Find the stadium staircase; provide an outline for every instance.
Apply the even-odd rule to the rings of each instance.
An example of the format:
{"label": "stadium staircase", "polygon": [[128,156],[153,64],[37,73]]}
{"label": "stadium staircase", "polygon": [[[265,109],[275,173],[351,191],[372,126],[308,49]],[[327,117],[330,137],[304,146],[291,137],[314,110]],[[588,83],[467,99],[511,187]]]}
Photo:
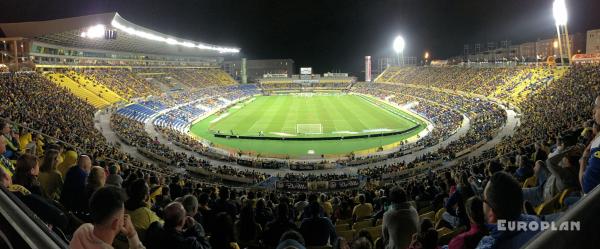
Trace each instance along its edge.
{"label": "stadium staircase", "polygon": [[111,103],[98,95],[98,94],[92,92],[70,78],[60,73],[48,73],[44,75],[53,82],[58,85],[62,87],[66,88],[71,92],[77,97],[87,102],[93,106],[97,108],[101,108],[110,105]]}

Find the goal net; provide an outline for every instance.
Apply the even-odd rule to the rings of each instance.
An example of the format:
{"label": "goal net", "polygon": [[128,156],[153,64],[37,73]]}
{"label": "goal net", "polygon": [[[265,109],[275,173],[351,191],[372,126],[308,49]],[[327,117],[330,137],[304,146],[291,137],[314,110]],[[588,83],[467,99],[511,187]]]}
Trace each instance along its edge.
{"label": "goal net", "polygon": [[322,134],[322,125],[320,124],[297,124],[296,127],[296,133],[299,134]]}

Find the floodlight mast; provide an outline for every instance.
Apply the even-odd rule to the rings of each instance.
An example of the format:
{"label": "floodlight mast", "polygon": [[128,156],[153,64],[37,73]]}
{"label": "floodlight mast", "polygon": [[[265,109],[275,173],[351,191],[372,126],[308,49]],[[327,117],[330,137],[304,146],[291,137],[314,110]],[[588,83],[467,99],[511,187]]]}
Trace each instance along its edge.
{"label": "floodlight mast", "polygon": [[393,48],[397,55],[398,59],[398,65],[400,65],[400,54],[404,55],[403,54],[403,51],[405,46],[405,42],[403,37],[399,35],[394,40],[393,44]]}
{"label": "floodlight mast", "polygon": [[561,26],[563,27],[565,35],[565,40],[568,58],[570,59],[571,55],[570,46],[567,27],[568,17],[568,12],[566,6],[565,0],[555,0],[553,3],[553,15],[557,31],[558,41],[561,62],[564,66],[563,55],[563,49],[561,34]]}

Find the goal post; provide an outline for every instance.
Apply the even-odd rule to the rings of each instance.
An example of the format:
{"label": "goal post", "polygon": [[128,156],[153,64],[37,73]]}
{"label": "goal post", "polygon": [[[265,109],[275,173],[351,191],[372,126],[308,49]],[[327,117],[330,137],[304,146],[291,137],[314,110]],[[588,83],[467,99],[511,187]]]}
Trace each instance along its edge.
{"label": "goal post", "polygon": [[318,124],[296,124],[296,133],[299,134],[321,134],[323,133],[322,126],[320,123]]}

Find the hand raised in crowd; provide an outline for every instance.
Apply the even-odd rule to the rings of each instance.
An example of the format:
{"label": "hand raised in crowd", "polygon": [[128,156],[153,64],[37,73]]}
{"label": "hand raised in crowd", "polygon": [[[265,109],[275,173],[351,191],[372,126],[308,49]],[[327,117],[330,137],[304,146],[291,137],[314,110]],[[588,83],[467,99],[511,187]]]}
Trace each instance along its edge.
{"label": "hand raised in crowd", "polygon": [[123,225],[121,229],[121,231],[127,238],[131,238],[137,235],[137,233],[132,223],[131,218],[128,214],[124,214],[123,221]]}

